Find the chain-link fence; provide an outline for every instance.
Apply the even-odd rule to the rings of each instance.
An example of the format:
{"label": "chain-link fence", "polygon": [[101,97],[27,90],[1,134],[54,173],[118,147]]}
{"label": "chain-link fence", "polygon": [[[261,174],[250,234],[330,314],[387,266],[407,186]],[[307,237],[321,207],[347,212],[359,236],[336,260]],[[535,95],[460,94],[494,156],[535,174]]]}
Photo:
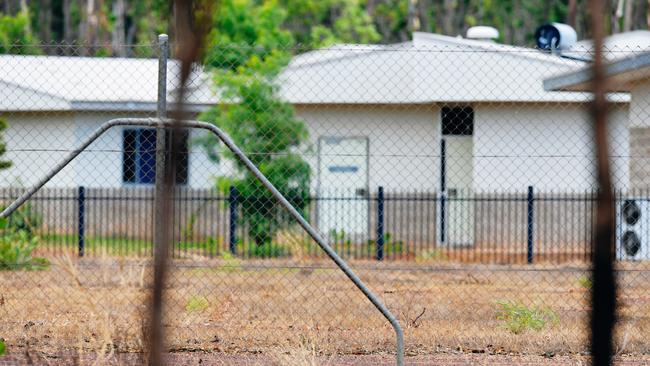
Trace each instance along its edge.
{"label": "chain-link fence", "polygon": [[[286,198],[396,315],[404,329],[407,356],[445,352],[518,353],[532,355],[588,352],[589,275],[597,196],[587,74],[592,53],[589,47],[559,54],[480,41],[416,33],[412,41],[397,45],[343,45],[317,50],[294,48],[270,50],[260,47],[215,47],[203,64],[192,69],[185,106],[197,119],[221,127]],[[229,150],[212,135],[196,128],[181,131],[182,155],[176,171],[171,272],[165,287],[165,326],[169,350],[180,352],[205,351],[236,358],[259,354],[276,364],[301,364],[315,359],[325,362],[347,355],[394,353],[394,333],[387,322],[311,238]],[[154,128],[134,126],[111,127],[6,220],[0,249],[0,335],[6,342],[10,360],[102,360],[143,361],[123,352],[142,352],[147,343],[147,300],[152,282],[157,134]],[[2,203],[8,205],[60,163],[103,123],[116,118],[156,118],[158,97],[158,59],[0,55],[0,118],[6,122],[0,177]],[[640,355],[650,353],[650,180],[650,92],[648,50],[633,47],[605,52],[613,66],[609,121],[610,158],[616,192],[616,262],[619,296],[616,352]],[[167,93],[170,104],[177,94],[179,65],[172,57],[167,65]],[[75,55],[75,47],[50,45],[64,55]]]}

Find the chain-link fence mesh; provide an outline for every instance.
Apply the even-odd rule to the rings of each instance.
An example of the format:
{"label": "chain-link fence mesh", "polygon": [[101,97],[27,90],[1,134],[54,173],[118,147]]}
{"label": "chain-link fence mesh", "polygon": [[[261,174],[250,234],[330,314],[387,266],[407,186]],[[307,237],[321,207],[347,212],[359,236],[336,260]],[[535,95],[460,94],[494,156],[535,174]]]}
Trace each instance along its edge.
{"label": "chain-link fence mesh", "polygon": [[[199,120],[212,123],[227,132],[253,162],[378,295],[404,326],[407,355],[459,352],[545,354],[588,353],[589,271],[596,201],[592,128],[586,105],[592,98],[577,75],[591,64],[589,48],[562,55],[498,44],[416,33],[412,42],[382,46],[335,46],[319,50],[216,47],[190,77],[186,108]],[[165,288],[165,326],[169,350],[180,352],[204,351],[240,355],[260,354],[278,364],[300,364],[309,360],[330,361],[339,356],[394,353],[394,334],[389,324],[251,174],[210,134],[191,128],[182,131],[183,150],[176,174],[171,272]],[[156,129],[133,126],[110,128],[7,219],[0,245],[0,330],[11,360],[49,359],[113,360],[119,353],[144,351],[147,339],[147,304],[152,278]],[[50,46],[69,56],[0,56],[0,116],[7,126],[1,133],[6,149],[0,160],[12,163],[0,171],[0,194],[5,206],[38,181],[103,123],[119,117],[156,117],[158,64],[156,59],[76,57],[74,47]],[[616,192],[616,248],[619,300],[616,351],[622,354],[650,353],[650,241],[649,149],[650,86],[638,76],[619,82],[610,95],[610,155]],[[634,75],[648,75],[644,48],[608,49],[609,61],[640,60]],[[178,90],[179,64],[172,58],[168,65],[167,88],[170,104]],[[253,53],[256,61],[241,63],[241,55]]]}

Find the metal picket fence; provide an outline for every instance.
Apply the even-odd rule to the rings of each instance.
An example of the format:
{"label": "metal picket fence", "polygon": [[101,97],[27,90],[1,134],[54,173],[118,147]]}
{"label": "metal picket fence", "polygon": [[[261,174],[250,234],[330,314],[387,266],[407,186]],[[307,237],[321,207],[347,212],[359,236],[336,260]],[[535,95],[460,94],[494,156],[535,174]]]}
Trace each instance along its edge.
{"label": "metal picket fence", "polygon": [[[340,45],[318,50],[282,49],[291,59],[275,69],[244,62],[241,55],[255,54],[262,65],[274,55],[261,47],[221,46],[192,71],[185,103],[193,118],[221,128],[396,316],[404,330],[406,352],[416,364],[421,356],[450,352],[535,355],[588,354],[588,316],[596,192],[592,136],[587,106],[592,97],[579,78],[593,52],[588,48],[559,53],[416,32],[412,41],[396,45]],[[364,354],[375,355],[372,364],[391,360],[395,348],[392,328],[314,241],[220,141],[201,131],[186,128],[180,135],[182,157],[177,165],[170,272],[165,288],[167,349],[176,352],[209,352],[231,364],[255,354],[280,365]],[[134,125],[109,129],[8,218],[0,244],[0,337],[7,343],[9,360],[48,359],[137,363],[146,346],[147,298],[152,285],[157,143],[172,136]],[[8,125],[0,133],[6,148],[0,159],[12,164],[0,170],[0,199],[6,207],[75,149],[105,121],[126,118],[156,118],[158,96],[158,59],[74,57],[76,47],[48,44],[68,56],[0,55],[0,118]],[[645,82],[620,82],[609,95],[611,160],[616,191],[616,268],[620,301],[615,345],[618,353],[646,357],[650,352],[650,252],[649,137],[650,89]],[[647,69],[647,49],[610,49],[606,56],[613,63],[634,59],[640,72]],[[167,100],[175,100],[179,64],[172,56],[167,67]]]}

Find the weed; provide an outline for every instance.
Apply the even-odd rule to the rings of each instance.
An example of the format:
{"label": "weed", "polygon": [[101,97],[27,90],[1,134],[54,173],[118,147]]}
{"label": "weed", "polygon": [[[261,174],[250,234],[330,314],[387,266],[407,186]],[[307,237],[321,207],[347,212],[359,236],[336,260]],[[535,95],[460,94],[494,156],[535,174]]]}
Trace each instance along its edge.
{"label": "weed", "polygon": [[528,307],[521,303],[513,301],[499,301],[497,304],[497,319],[503,321],[505,328],[515,334],[519,334],[528,330],[539,331],[545,328],[548,323],[555,324],[560,320],[553,310],[545,306],[538,306]]}
{"label": "weed", "polygon": [[1,337],[0,339],[0,356],[4,355],[4,354],[6,350],[6,346],[3,339]]}
{"label": "weed", "polygon": [[205,310],[209,307],[209,303],[207,299],[205,297],[201,296],[192,296],[188,301],[185,308],[188,313],[195,312],[201,312]]}
{"label": "weed", "polygon": [[425,250],[420,252],[416,257],[416,262],[425,262],[444,261],[448,259],[448,258],[442,250],[438,249],[434,249],[432,250]]}
{"label": "weed", "polygon": [[581,276],[578,280],[578,282],[579,286],[585,289],[590,290],[592,289],[592,283],[591,278],[590,278],[587,276]]}
{"label": "weed", "polygon": [[39,238],[24,230],[17,230],[8,224],[7,220],[0,220],[0,270],[37,269],[47,268],[48,262],[45,258],[32,257],[31,254],[38,244]]}

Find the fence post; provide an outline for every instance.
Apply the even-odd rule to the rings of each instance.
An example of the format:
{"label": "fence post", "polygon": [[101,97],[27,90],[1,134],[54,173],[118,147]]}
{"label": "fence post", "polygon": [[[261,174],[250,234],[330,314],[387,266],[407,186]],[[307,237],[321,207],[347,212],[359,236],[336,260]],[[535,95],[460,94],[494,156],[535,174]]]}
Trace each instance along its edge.
{"label": "fence post", "polygon": [[529,185],[528,189],[527,202],[527,263],[532,265],[533,261],[533,249],[534,227],[534,194],[533,187]]}
{"label": "fence post", "polygon": [[384,244],[385,239],[384,228],[384,191],[382,186],[379,185],[377,195],[377,214],[376,237],[376,259],[379,261],[383,260],[384,254]]}
{"label": "fence post", "polygon": [[238,194],[237,190],[234,186],[230,186],[229,195],[229,216],[230,220],[229,231],[229,249],[231,254],[236,254],[237,230],[237,206]]}
{"label": "fence post", "polygon": [[79,257],[83,257],[85,253],[85,186],[78,186],[78,195],[77,199],[78,207],[78,253]]}
{"label": "fence post", "polygon": [[[163,230],[171,230],[168,228],[163,228],[164,215],[163,211],[164,177],[167,166],[167,153],[166,132],[166,128],[160,128],[156,130],[155,175],[154,200],[154,233],[153,238],[154,245],[153,252],[157,253],[158,248],[162,248]],[[158,38],[159,44],[158,77],[157,118],[165,118],[167,115],[167,106],[166,102],[167,90],[167,72],[168,50],[168,36],[162,33]]]}

